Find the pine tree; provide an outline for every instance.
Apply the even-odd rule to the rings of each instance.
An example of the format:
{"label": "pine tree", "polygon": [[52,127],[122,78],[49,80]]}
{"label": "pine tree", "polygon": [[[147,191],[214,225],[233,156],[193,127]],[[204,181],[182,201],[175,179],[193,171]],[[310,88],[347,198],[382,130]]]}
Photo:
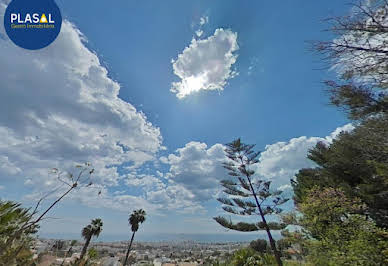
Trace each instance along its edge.
{"label": "pine tree", "polygon": [[[279,214],[282,210],[280,206],[289,200],[281,196],[282,191],[274,191],[270,189],[271,182],[255,178],[255,171],[251,169],[254,164],[258,163],[258,157],[260,153],[253,150],[254,145],[249,145],[242,143],[240,139],[227,144],[225,150],[228,161],[222,164],[229,171],[230,179],[221,181],[221,185],[225,188],[224,193],[228,194],[228,197],[222,197],[217,200],[223,204],[223,209],[227,212],[236,215],[248,216],[257,215],[261,217],[261,221],[257,223],[252,223],[242,222],[234,223],[226,218],[221,216],[214,218],[219,224],[226,228],[238,231],[247,232],[265,230],[269,240],[271,248],[275,256],[278,265],[283,265],[281,259],[279,251],[277,249],[275,241],[272,236],[271,230],[279,230],[284,229],[285,224],[274,222],[268,222],[265,216]],[[248,200],[253,197],[254,201]]]}

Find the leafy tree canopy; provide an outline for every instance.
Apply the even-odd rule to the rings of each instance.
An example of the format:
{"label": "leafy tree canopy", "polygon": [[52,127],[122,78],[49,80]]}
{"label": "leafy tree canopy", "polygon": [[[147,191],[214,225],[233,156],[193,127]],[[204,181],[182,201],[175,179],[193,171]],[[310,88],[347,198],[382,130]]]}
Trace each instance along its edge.
{"label": "leafy tree canopy", "polygon": [[0,249],[2,252],[0,256],[0,265],[27,265],[32,263],[32,255],[31,250],[34,238],[33,238],[39,227],[38,225],[35,225],[25,228],[25,225],[29,223],[32,218],[32,214],[29,209],[22,208],[20,204],[10,201],[0,201]]}
{"label": "leafy tree canopy", "polygon": [[307,193],[313,186],[328,187],[341,187],[348,197],[359,197],[366,206],[364,214],[370,215],[376,222],[379,227],[388,227],[388,116],[379,116],[364,121],[351,132],[343,133],[330,145],[323,143],[319,143],[309,153],[308,158],[318,164],[316,168],[301,169],[292,183],[294,188],[295,196],[294,198],[297,204],[304,202],[307,197]]}
{"label": "leafy tree canopy", "polygon": [[298,209],[303,215],[296,217],[297,223],[304,229],[300,232],[305,236],[299,239],[299,243],[304,242],[302,246],[307,247],[308,260],[315,265],[385,265],[388,261],[388,231],[382,229],[376,226],[374,222],[363,215],[358,214],[363,205],[359,199],[349,199],[341,189],[315,187],[307,191],[308,198],[298,205]]}

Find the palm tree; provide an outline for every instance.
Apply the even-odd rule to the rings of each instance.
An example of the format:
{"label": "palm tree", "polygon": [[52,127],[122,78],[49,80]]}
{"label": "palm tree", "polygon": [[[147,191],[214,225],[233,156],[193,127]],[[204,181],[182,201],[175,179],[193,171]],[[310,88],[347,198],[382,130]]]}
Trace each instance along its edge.
{"label": "palm tree", "polygon": [[130,225],[131,225],[132,235],[129,246],[127,251],[125,260],[123,265],[126,266],[127,264],[129,253],[131,249],[132,244],[134,239],[135,234],[138,230],[139,228],[139,224],[144,222],[145,220],[146,213],[143,209],[139,209],[134,211],[133,212],[130,216],[128,220]]}
{"label": "palm tree", "polygon": [[82,229],[82,236],[85,240],[86,241],[83,247],[79,260],[81,261],[86,253],[87,249],[92,237],[94,236],[98,237],[102,230],[103,223],[101,219],[97,218],[92,220],[91,223]]}

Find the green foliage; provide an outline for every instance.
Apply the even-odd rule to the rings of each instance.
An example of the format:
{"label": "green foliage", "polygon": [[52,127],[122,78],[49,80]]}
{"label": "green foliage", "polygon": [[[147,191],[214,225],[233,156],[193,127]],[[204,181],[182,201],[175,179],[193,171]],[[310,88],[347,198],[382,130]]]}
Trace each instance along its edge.
{"label": "green foliage", "polygon": [[315,186],[324,187],[337,187],[341,188],[348,198],[358,197],[368,207],[364,209],[364,214],[368,215],[374,219],[378,226],[383,227],[388,227],[388,144],[388,116],[380,116],[364,121],[352,131],[347,133],[341,133],[331,145],[327,145],[322,143],[317,144],[315,148],[311,150],[308,157],[319,166],[312,169],[303,169],[299,171],[293,184],[295,195],[295,200],[297,204],[304,201],[309,190]]}
{"label": "green foliage", "polygon": [[316,187],[308,191],[308,200],[305,201],[299,204],[298,208],[304,214],[300,219],[300,224],[309,231],[312,237],[319,240],[326,239],[329,231],[336,226],[340,227],[348,224],[348,220],[354,214],[360,213],[362,211],[363,207],[361,203],[358,199],[348,199],[341,189],[323,188]]}
{"label": "green foliage", "polygon": [[132,231],[133,232],[132,235],[127,251],[123,265],[127,265],[128,261],[131,265],[131,257],[129,257],[129,253],[131,249],[135,234],[138,230],[141,223],[145,222],[146,218],[146,212],[142,209],[137,209],[139,210],[134,210],[132,214],[129,217],[128,221]]}
{"label": "green foliage", "polygon": [[281,240],[285,241],[287,246],[291,246],[287,249],[282,249],[281,245],[279,248],[284,256],[289,257],[287,258],[292,257],[296,258],[299,262],[304,260],[304,259],[308,254],[308,231],[307,233],[304,229],[300,231],[298,230],[295,231],[283,230],[282,233],[283,238]]}
{"label": "green foliage", "polygon": [[258,239],[250,242],[250,248],[256,251],[256,252],[263,253],[267,252],[269,249],[270,248],[267,241],[263,239]]}
{"label": "green foliage", "polygon": [[273,265],[277,265],[276,261],[273,255],[259,253],[250,248],[243,248],[236,251],[229,262],[228,265],[239,266],[256,266]]}
{"label": "green foliage", "polygon": [[233,230],[245,232],[249,232],[261,230],[265,230],[268,236],[271,248],[275,255],[278,265],[282,265],[280,255],[277,250],[275,242],[272,237],[271,230],[280,230],[285,228],[285,224],[276,222],[267,222],[265,216],[270,215],[276,215],[282,212],[281,206],[289,200],[283,197],[280,191],[275,191],[270,189],[271,181],[262,180],[255,177],[255,172],[251,167],[258,162],[258,157],[260,153],[253,150],[254,145],[249,145],[242,143],[240,139],[227,144],[225,150],[227,161],[223,163],[224,168],[229,171],[230,179],[220,181],[224,188],[223,192],[229,196],[218,198],[218,201],[222,203],[223,210],[234,215],[246,216],[257,215],[261,217],[261,221],[257,223],[245,222],[233,222],[222,216],[214,217],[215,221],[224,227]]}
{"label": "green foliage", "polygon": [[86,240],[92,236],[94,236],[98,237],[102,230],[103,223],[101,219],[97,218],[98,219],[93,219],[90,224],[83,228],[81,233],[82,237]]}
{"label": "green foliage", "polygon": [[20,204],[10,201],[0,201],[0,249],[2,252],[0,256],[0,265],[24,265],[32,263],[32,254],[30,250],[33,244],[33,237],[39,227],[38,225],[35,225],[25,228],[25,225],[31,221],[32,215],[28,209],[22,208]]}
{"label": "green foliage", "polygon": [[314,168],[301,169],[293,182],[295,204],[302,215],[291,215],[285,218],[286,222],[301,226],[300,230],[283,232],[284,239],[290,242],[293,249],[298,251],[298,255],[307,257],[313,265],[387,265],[387,251],[388,241],[386,228],[388,228],[388,96],[386,89],[388,85],[387,63],[388,59],[388,44],[385,40],[388,32],[388,2],[384,0],[354,2],[351,16],[330,18],[331,31],[335,36],[332,41],[316,43],[314,48],[325,56],[329,65],[342,74],[340,82],[326,81],[331,104],[344,109],[350,119],[361,121],[352,132],[342,133],[331,144],[319,143],[309,153],[308,157],[318,165]]}
{"label": "green foliage", "polygon": [[90,260],[94,260],[94,259],[98,258],[99,255],[97,250],[94,248],[90,248],[88,251],[88,256]]}
{"label": "green foliage", "polygon": [[131,227],[132,232],[134,232],[138,231],[139,225],[139,224],[143,223],[146,219],[146,212],[142,209],[138,209],[140,210],[135,210],[130,216],[128,220]]}
{"label": "green foliage", "polygon": [[86,253],[92,237],[94,236],[98,237],[102,230],[103,224],[102,220],[98,218],[94,219],[93,219],[90,224],[83,228],[81,234],[84,239],[85,239],[85,243],[81,252],[80,259],[80,261],[82,261],[84,256]]}
{"label": "green foliage", "polygon": [[288,253],[288,249],[291,248],[292,244],[288,239],[284,238],[283,238],[276,241],[276,244],[279,250],[283,257],[290,257],[290,254]]}
{"label": "green foliage", "polygon": [[358,214],[363,207],[359,200],[347,198],[344,192],[340,189],[328,188],[323,189],[316,187],[308,191],[307,195],[308,199],[298,205],[298,209],[304,215],[298,218],[298,224],[302,226],[305,237],[301,239],[308,252],[307,259],[315,265],[382,265],[388,262],[388,257],[386,254],[388,247],[388,232],[377,227],[374,222],[369,219],[365,216]]}
{"label": "green foliage", "polygon": [[327,81],[326,83],[330,97],[330,101],[333,105],[338,107],[342,109],[347,113],[349,118],[353,120],[357,120],[367,118],[371,115],[376,114],[388,113],[388,95],[382,92],[380,93],[375,93],[372,88],[365,86],[358,85],[352,84],[338,84],[332,81]]}

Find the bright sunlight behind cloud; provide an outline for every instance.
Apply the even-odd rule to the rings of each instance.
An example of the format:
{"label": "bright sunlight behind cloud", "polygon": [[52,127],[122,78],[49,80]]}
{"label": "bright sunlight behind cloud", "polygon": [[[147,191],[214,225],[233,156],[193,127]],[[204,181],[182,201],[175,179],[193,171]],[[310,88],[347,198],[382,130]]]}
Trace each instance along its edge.
{"label": "bright sunlight behind cloud", "polygon": [[239,48],[237,41],[237,33],[220,28],[216,30],[214,34],[206,39],[200,40],[193,39],[190,45],[184,49],[182,53],[178,55],[177,59],[172,61],[174,72],[182,81],[172,83],[171,91],[180,99],[195,92],[202,90],[223,90],[228,80],[237,75],[236,71],[232,70],[232,65],[237,61],[237,56],[235,53]]}

